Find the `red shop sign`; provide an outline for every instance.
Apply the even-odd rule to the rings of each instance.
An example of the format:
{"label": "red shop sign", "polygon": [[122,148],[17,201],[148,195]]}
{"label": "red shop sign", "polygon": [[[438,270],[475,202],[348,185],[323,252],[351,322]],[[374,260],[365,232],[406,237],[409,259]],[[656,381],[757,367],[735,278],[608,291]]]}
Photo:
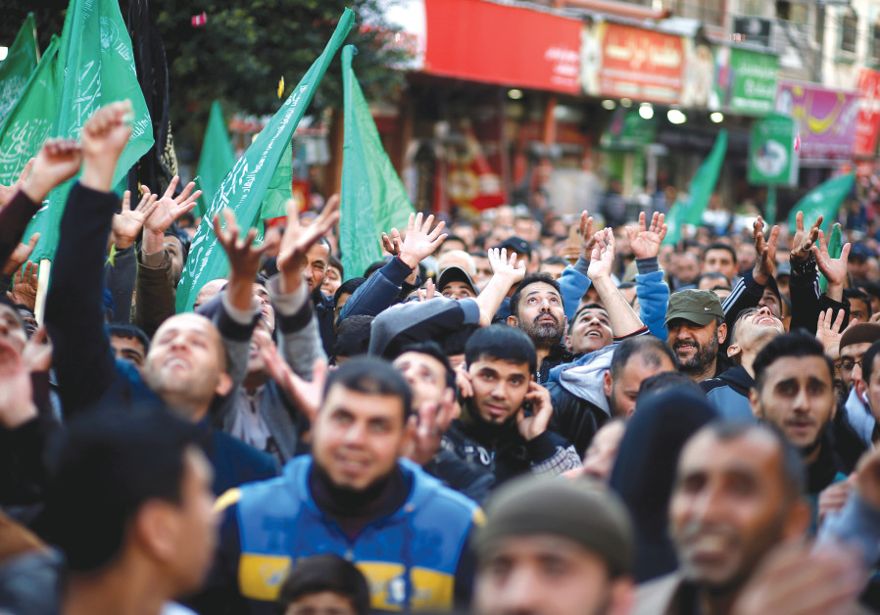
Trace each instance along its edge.
{"label": "red shop sign", "polygon": [[601,45],[601,63],[599,71],[599,85],[601,93],[606,96],[631,98],[636,100],[672,103],[680,102],[685,58],[683,37],[606,22],[600,29]]}
{"label": "red shop sign", "polygon": [[502,5],[476,0],[425,0],[427,31],[427,47],[423,71],[430,74],[517,87],[573,93],[579,93],[578,81],[581,25],[579,21],[528,8]]}
{"label": "red shop sign", "polygon": [[858,91],[861,95],[859,104],[854,151],[855,155],[868,155],[873,156],[877,148],[878,134],[880,130],[880,71],[864,68],[860,72],[858,87]]}

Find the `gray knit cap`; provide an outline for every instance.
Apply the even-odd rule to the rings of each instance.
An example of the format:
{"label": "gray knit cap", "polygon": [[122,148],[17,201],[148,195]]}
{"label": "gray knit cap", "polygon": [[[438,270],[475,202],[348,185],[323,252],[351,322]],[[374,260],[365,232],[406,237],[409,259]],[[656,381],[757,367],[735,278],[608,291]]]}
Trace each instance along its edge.
{"label": "gray knit cap", "polygon": [[633,561],[633,533],[627,511],[616,495],[602,485],[586,479],[569,479],[528,476],[511,481],[502,487],[490,498],[486,510],[486,523],[475,534],[473,546],[481,559],[499,540],[514,536],[549,534],[572,540],[599,557],[608,565],[610,575],[614,577],[631,572]]}

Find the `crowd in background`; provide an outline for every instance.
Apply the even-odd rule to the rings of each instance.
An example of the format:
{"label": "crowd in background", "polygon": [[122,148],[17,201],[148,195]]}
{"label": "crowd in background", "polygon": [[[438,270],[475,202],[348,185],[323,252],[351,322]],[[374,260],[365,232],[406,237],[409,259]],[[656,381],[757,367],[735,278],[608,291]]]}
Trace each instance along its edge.
{"label": "crowd in background", "polygon": [[[832,220],[798,221],[795,229],[715,215],[676,244],[665,244],[668,229],[663,211],[587,210],[576,220],[555,215],[550,204],[498,208],[446,221],[418,212],[405,227],[361,240],[381,243],[385,257],[362,272],[344,271],[336,240],[340,217],[338,196],[302,214],[290,203],[286,223],[257,242],[255,230],[242,229],[229,209],[208,222],[229,263],[229,276],[204,284],[191,312],[175,313],[175,290],[187,261],[198,189],[175,178],[164,192],[112,193],[115,164],[130,135],[128,103],[114,103],[93,114],[78,141],[48,140],[14,186],[0,187],[0,262],[4,263],[0,320],[0,611],[15,613],[264,613],[471,612],[481,614],[810,614],[870,612],[880,608],[875,572],[880,550],[880,271],[876,238],[865,228],[845,228],[841,250],[828,245]],[[23,232],[51,189],[79,173],[65,208],[50,279],[41,281]]]}

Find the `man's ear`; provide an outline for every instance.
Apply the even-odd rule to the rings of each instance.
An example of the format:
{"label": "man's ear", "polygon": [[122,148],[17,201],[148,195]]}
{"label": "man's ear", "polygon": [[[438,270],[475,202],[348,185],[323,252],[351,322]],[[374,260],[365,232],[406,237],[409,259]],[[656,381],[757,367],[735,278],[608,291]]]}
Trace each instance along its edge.
{"label": "man's ear", "polygon": [[612,390],[613,381],[611,375],[610,370],[606,370],[603,375],[603,387],[604,395],[610,398]]}
{"label": "man's ear", "polygon": [[722,344],[726,341],[727,337],[727,323],[721,323],[717,328],[717,334],[718,344]]}
{"label": "man's ear", "polygon": [[572,352],[572,343],[571,336],[567,334],[566,334],[563,339],[564,345],[567,351]]}
{"label": "man's ear", "polygon": [[233,384],[231,377],[227,372],[223,371],[220,375],[217,385],[215,389],[215,394],[222,396],[226,395],[232,390]]}
{"label": "man's ear", "polygon": [[175,558],[180,540],[178,519],[174,512],[172,504],[158,500],[154,500],[145,503],[138,512],[132,525],[133,537],[140,546],[160,561],[168,562]]}
{"label": "man's ear", "polygon": [[506,321],[508,325],[514,327],[518,327],[519,323],[519,321],[517,317],[513,315],[511,315],[507,317]]}
{"label": "man's ear", "polygon": [[732,359],[737,357],[742,354],[742,350],[740,346],[736,344],[731,344],[727,349],[727,357]]}

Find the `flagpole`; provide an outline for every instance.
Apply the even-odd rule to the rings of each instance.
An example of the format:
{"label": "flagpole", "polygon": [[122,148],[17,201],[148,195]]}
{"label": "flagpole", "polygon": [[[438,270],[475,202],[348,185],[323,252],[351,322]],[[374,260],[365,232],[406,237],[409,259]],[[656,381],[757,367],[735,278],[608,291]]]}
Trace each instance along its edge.
{"label": "flagpole", "polygon": [[47,259],[41,259],[39,265],[37,291],[35,301],[35,307],[34,312],[37,323],[42,326],[44,321],[45,305],[50,277],[51,261]]}

